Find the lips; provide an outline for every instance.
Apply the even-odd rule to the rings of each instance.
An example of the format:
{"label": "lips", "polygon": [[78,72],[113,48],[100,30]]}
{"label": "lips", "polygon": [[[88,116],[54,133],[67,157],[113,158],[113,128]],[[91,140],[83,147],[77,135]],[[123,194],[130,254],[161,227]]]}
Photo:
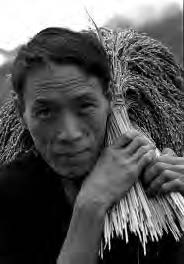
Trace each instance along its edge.
{"label": "lips", "polygon": [[61,152],[57,152],[56,155],[61,157],[70,158],[75,158],[75,157],[83,155],[88,153],[90,151],[86,149],[82,149],[84,150],[73,151]]}
{"label": "lips", "polygon": [[80,151],[78,152],[70,152],[61,154],[59,155],[67,157],[71,158],[82,154],[86,153],[86,151]]}

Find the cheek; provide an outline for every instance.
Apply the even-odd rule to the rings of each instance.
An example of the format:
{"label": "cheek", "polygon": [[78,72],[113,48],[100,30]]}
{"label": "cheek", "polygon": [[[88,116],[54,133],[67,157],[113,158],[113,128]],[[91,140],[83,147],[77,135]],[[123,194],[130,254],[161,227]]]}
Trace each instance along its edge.
{"label": "cheek", "polygon": [[87,117],[86,121],[88,124],[88,128],[89,126],[90,131],[93,135],[95,141],[99,141],[103,140],[105,134],[106,128],[107,117],[107,113],[106,112],[92,111],[88,117]]}
{"label": "cheek", "polygon": [[30,120],[32,121],[28,123],[28,128],[29,130],[35,145],[37,149],[41,152],[43,152],[48,147],[49,143],[52,139],[53,135],[53,129],[49,128],[51,127],[42,123],[36,122],[38,121]]}

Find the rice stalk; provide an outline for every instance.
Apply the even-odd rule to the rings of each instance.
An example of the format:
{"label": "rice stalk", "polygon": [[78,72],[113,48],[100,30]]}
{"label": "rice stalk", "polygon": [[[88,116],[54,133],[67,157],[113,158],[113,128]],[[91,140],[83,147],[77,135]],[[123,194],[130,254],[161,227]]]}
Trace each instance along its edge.
{"label": "rice stalk", "polygon": [[[101,258],[103,258],[103,250],[107,247],[111,250],[111,241],[115,234],[118,237],[124,238],[127,244],[129,240],[128,235],[129,231],[137,235],[143,247],[144,255],[146,255],[146,245],[150,239],[150,241],[159,241],[165,233],[171,232],[177,242],[180,239],[184,230],[184,197],[177,193],[171,193],[170,195],[160,196],[153,198],[148,198],[140,182],[137,182],[131,189],[125,197],[106,214],[104,230],[104,238],[101,243],[100,254]],[[127,69],[129,66],[129,58],[125,58],[122,49],[125,49],[125,46],[131,44],[127,41],[122,44],[123,32],[111,31],[103,28],[101,32],[98,30],[97,35],[100,32],[100,40],[103,36],[103,44],[109,56],[112,69],[112,80],[110,86],[110,90],[112,101],[112,113],[109,122],[107,132],[107,145],[113,144],[120,135],[131,130],[132,126],[129,117],[127,108],[135,102],[130,101],[128,106],[126,102],[126,94],[127,90],[126,83],[130,74]],[[151,59],[144,56],[144,63],[138,60],[139,56],[133,58],[132,62],[138,61],[137,67],[141,68],[141,73],[147,76],[150,70],[149,66],[145,65],[145,61],[149,63],[156,58],[150,55]],[[150,135],[139,127],[135,126],[140,130],[153,142],[153,140]],[[147,46],[150,45],[154,49],[157,43],[149,43],[150,39],[147,37]],[[134,31],[129,30],[127,33],[131,39],[131,35],[137,35]],[[156,155],[160,155],[160,151],[156,148]],[[131,89],[135,89],[135,86],[131,85]],[[153,81],[153,79],[147,79],[146,81]],[[122,60],[124,60],[124,64],[122,68]],[[168,76],[163,76],[164,78],[168,78]],[[132,52],[136,52],[132,48]],[[130,76],[135,78],[136,76]],[[136,78],[138,82],[140,80]],[[158,92],[158,98],[160,95]],[[173,100],[173,98],[168,99]]]}

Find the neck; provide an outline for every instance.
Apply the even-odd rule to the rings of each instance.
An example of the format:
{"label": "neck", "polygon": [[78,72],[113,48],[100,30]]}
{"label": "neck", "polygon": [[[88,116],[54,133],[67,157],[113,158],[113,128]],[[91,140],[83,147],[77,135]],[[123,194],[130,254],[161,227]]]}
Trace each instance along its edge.
{"label": "neck", "polygon": [[68,201],[73,208],[75,201],[75,200],[80,190],[82,182],[79,183],[69,179],[62,179],[62,181],[64,189],[65,194]]}

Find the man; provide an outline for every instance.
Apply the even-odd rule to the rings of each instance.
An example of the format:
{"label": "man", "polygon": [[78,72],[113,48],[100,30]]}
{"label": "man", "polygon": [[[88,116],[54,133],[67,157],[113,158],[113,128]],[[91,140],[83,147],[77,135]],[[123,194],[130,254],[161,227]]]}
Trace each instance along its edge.
{"label": "man", "polygon": [[[116,144],[104,149],[104,141],[108,117],[110,113],[108,86],[110,79],[110,72],[107,57],[100,43],[92,35],[85,33],[76,33],[68,30],[57,28],[51,28],[42,31],[20,50],[14,64],[13,83],[18,109],[25,128],[30,134],[34,144],[34,149],[20,155],[13,161],[1,167],[0,172],[0,206],[1,210],[0,229],[0,263],[4,264],[19,263],[56,263],[63,264],[84,263],[95,264],[99,262],[98,254],[103,228],[105,214],[110,207],[124,196],[140,175],[144,174],[147,185],[154,191],[153,184],[164,171],[164,175],[170,175],[170,186],[173,180],[177,178],[178,186],[175,190],[183,192],[183,159],[162,156],[157,161],[154,157],[155,148],[146,137],[134,130],[118,139]],[[161,192],[165,179],[154,189]],[[113,256],[104,259],[104,263],[113,263]],[[121,262],[126,263],[126,246]],[[169,159],[173,166],[164,170]],[[158,169],[159,164],[159,171],[155,172],[155,165]],[[173,186],[168,191],[173,191]],[[133,259],[133,263],[138,259]]]}

